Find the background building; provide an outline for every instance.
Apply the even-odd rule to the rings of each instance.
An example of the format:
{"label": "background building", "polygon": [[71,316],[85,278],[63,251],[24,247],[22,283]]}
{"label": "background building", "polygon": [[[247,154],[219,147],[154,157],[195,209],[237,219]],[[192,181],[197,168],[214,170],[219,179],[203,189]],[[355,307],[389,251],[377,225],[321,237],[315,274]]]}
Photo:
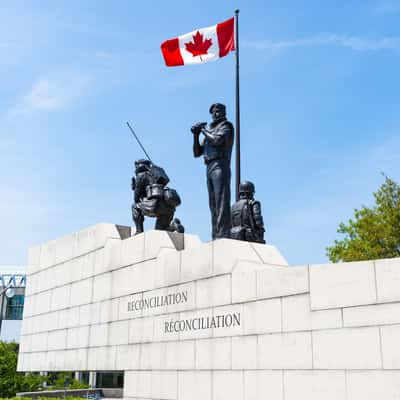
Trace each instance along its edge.
{"label": "background building", "polygon": [[0,267],[0,340],[5,341],[13,341],[20,342],[20,337],[24,304],[26,280],[25,267]]}

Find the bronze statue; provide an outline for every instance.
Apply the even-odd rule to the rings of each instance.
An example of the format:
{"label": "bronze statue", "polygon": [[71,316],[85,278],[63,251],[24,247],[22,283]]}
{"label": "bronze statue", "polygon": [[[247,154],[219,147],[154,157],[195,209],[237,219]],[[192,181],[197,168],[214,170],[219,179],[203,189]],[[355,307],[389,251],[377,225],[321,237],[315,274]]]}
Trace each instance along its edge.
{"label": "bronze statue", "polygon": [[[193,149],[194,157],[199,157],[203,155],[207,170],[207,184],[209,196],[209,204],[212,220],[212,239],[223,238],[230,238],[230,233],[231,215],[230,202],[231,196],[230,187],[231,171],[230,166],[232,149],[234,140],[234,129],[232,123],[227,120],[226,115],[226,109],[224,105],[219,103],[215,103],[210,107],[209,111],[212,116],[212,121],[208,126],[206,122],[194,124],[191,129],[193,136]],[[200,133],[205,137],[200,143]]]}
{"label": "bronze statue", "polygon": [[239,240],[252,242],[265,243],[264,236],[264,232],[265,232],[263,219],[261,211],[261,205],[259,201],[254,200],[255,188],[253,182],[246,181],[239,184],[239,192],[240,198],[232,207],[231,213],[232,215],[232,219],[231,238]]}
{"label": "bronze statue", "polygon": [[176,190],[167,187],[169,179],[163,168],[155,165],[150,160],[142,159],[135,162],[135,177],[133,177],[131,186],[134,193],[134,203],[132,206],[132,214],[133,220],[136,226],[136,234],[142,233],[144,229],[143,226],[145,216],[150,217],[156,217],[155,229],[160,230],[183,232],[184,228],[181,224],[179,219],[173,219],[176,208],[181,202],[180,198]]}

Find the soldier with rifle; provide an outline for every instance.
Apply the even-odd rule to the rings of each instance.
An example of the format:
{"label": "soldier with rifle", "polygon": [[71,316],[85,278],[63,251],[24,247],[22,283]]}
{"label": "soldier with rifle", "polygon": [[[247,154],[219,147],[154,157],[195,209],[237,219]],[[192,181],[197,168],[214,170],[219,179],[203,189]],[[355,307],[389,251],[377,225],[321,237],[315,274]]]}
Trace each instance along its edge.
{"label": "soldier with rifle", "polygon": [[260,202],[254,199],[255,188],[253,182],[246,181],[239,184],[239,199],[232,207],[231,214],[232,218],[231,237],[233,239],[252,242],[265,243],[264,236],[265,231]]}

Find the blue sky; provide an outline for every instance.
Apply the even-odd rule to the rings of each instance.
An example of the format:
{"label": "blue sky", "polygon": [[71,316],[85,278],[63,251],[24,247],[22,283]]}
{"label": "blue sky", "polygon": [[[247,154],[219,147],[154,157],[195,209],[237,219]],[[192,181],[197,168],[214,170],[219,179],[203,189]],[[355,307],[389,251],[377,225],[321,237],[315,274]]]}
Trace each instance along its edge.
{"label": "blue sky", "polygon": [[159,47],[163,40],[226,20],[240,7],[242,138],[242,177],[256,182],[256,197],[262,201],[268,242],[276,245],[292,265],[326,262],[325,247],[333,242],[339,222],[350,218],[355,207],[372,204],[372,193],[383,182],[381,171],[400,181],[400,77],[400,1],[391,0],[323,2],[319,1],[146,1],[44,1],[2,1],[0,23],[0,264],[25,264],[28,247],[100,222],[131,224],[130,206],[132,199],[129,185],[134,160],[143,156],[124,123],[131,122],[154,160],[165,167],[184,202],[177,212],[188,232],[197,234],[204,240],[210,240],[210,223],[203,161],[192,158],[190,126],[195,122],[209,119],[208,106],[215,101],[226,103],[229,117],[234,121],[234,54],[216,62],[197,66],[170,68],[164,66]]}

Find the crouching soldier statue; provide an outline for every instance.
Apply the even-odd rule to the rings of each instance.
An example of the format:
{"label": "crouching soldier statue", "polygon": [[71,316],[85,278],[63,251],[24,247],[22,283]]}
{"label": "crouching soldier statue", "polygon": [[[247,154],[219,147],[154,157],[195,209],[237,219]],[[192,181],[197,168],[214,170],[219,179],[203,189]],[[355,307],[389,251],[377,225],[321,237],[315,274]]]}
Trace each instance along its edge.
{"label": "crouching soldier statue", "polygon": [[181,204],[181,200],[178,194],[174,189],[167,187],[169,179],[163,168],[155,165],[150,160],[143,159],[135,161],[135,177],[132,178],[132,189],[134,192],[134,203],[132,206],[132,215],[136,228],[136,234],[142,233],[144,229],[143,225],[145,216],[150,217],[156,217],[155,229],[160,230],[183,232],[184,228],[180,223],[179,219],[173,219],[176,208]]}
{"label": "crouching soldier statue", "polygon": [[239,240],[252,242],[265,243],[264,236],[265,231],[261,209],[261,205],[259,201],[254,200],[255,187],[252,182],[247,181],[241,183],[239,186],[240,199],[232,206],[231,213],[232,225],[230,234],[230,238]]}

